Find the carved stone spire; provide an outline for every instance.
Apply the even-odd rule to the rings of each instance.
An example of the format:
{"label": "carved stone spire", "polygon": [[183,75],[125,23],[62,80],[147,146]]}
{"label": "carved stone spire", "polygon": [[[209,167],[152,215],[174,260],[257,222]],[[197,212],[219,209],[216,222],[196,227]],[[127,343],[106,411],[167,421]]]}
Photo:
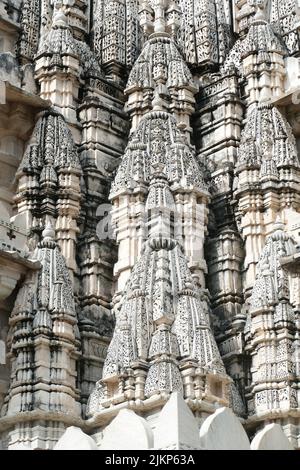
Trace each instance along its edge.
{"label": "carved stone spire", "polygon": [[[227,376],[216,343],[201,302],[199,291],[194,282],[181,246],[174,236],[174,230],[172,218],[176,217],[174,200],[166,176],[162,172],[162,166],[157,166],[152,175],[146,205],[148,216],[149,231],[142,252],[133,269],[125,288],[116,317],[116,327],[104,366],[102,379],[90,398],[89,414],[94,414],[115,401],[116,393],[119,401],[126,401],[129,397],[146,399],[153,396],[158,397],[164,392],[181,391],[186,397],[197,396],[196,390],[185,389],[180,369],[191,362],[200,372],[189,371],[208,383],[208,388],[217,401],[227,401],[227,385],[230,380]],[[137,379],[132,380],[133,376],[138,377],[143,372],[138,381],[143,380],[144,386],[137,388]],[[220,385],[218,398],[214,389],[215,379]],[[131,390],[125,385],[131,381]],[[213,383],[210,378],[214,377]]]}
{"label": "carved stone spire", "polygon": [[193,79],[190,71],[179,52],[174,42],[167,33],[158,33],[151,36],[145,44],[143,49],[139,57],[135,63],[130,73],[126,87],[125,92],[128,98],[127,109],[133,119],[132,126],[132,130],[135,130],[142,116],[153,108],[157,101],[157,94],[163,99],[165,108],[176,117],[178,123],[185,127],[186,131],[191,132],[190,123],[190,116],[194,109],[194,105],[195,101],[194,96],[197,91],[197,87]]}
{"label": "carved stone spire", "polygon": [[51,64],[59,66],[63,66],[62,58],[62,54],[73,55],[77,57],[76,42],[71,32],[66,15],[62,9],[62,4],[56,3],[54,9],[50,31],[42,38],[39,46],[38,55],[45,54],[52,56]]}
{"label": "carved stone spire", "polygon": [[286,119],[277,108],[261,101],[257,106],[252,106],[248,113],[246,120],[246,124],[241,136],[241,141],[238,156],[237,170],[240,171],[239,168],[255,166],[260,167],[264,159],[264,155],[271,158],[278,168],[288,165],[299,167],[299,161],[296,148],[296,141],[289,124]]}
{"label": "carved stone spire", "polygon": [[[110,198],[115,206],[112,216],[113,225],[116,229],[116,237],[119,244],[119,260],[115,268],[115,273],[118,278],[118,288],[122,291],[130,271],[141,251],[142,241],[145,236],[144,230],[145,224],[145,196],[148,192],[154,165],[163,165],[165,169],[165,175],[175,196],[177,209],[181,215],[183,223],[177,224],[184,240],[185,251],[190,261],[192,269],[198,273],[200,284],[204,287],[204,275],[206,267],[203,257],[203,248],[207,219],[207,206],[209,195],[201,170],[196,160],[193,147],[187,144],[184,134],[179,130],[174,117],[165,111],[154,110],[143,117],[136,131],[132,132],[131,137],[111,188]],[[132,209],[130,218],[128,208],[130,204],[136,209]],[[132,218],[132,210],[136,210],[136,217]],[[126,254],[129,245],[130,259]],[[193,207],[193,212],[188,208]]]}
{"label": "carved stone spire", "polygon": [[79,356],[79,345],[76,332],[77,324],[72,284],[64,258],[55,240],[55,229],[49,221],[42,233],[42,238],[33,255],[33,259],[39,261],[41,266],[40,270],[35,273],[28,274],[23,285],[20,290],[9,320],[10,330],[10,352],[12,379],[4,408],[8,416],[30,411],[39,411],[43,420],[43,412],[67,413],[74,417],[80,416],[80,406],[78,399],[75,381],[76,371],[76,360]]}
{"label": "carved stone spire", "polygon": [[243,67],[243,71],[247,81],[246,89],[249,96],[248,100],[248,104],[259,101],[268,101],[276,96],[280,96],[283,92],[284,88],[285,69],[284,64],[284,57],[287,52],[282,40],[275,34],[272,27],[266,19],[264,11],[264,5],[257,5],[257,10],[250,27],[247,35],[242,44],[242,53],[241,55]]}
{"label": "carved stone spire", "polygon": [[74,38],[68,19],[64,12],[65,8],[61,2],[57,2],[55,7],[50,28],[41,38],[36,58],[35,69],[35,77],[39,82],[41,87],[40,92],[41,97],[51,101],[53,106],[60,111],[69,122],[73,124],[77,123],[77,118],[75,110],[78,101],[79,83],[81,78],[87,79],[91,76],[101,79],[103,75],[100,65],[95,56],[86,43]]}
{"label": "carved stone spire", "polygon": [[296,390],[300,382],[299,372],[293,365],[297,360],[297,339],[299,332],[298,313],[291,303],[291,295],[290,288],[292,281],[289,273],[281,263],[282,258],[292,256],[296,251],[296,242],[285,232],[285,226],[278,218],[274,225],[273,231],[266,240],[258,265],[257,274],[250,300],[250,308],[245,332],[246,338],[246,349],[252,358],[252,376],[249,384],[248,405],[250,414],[259,415],[276,412],[278,417],[285,414],[286,410],[295,408],[299,406]]}
{"label": "carved stone spire", "polygon": [[[57,238],[69,267],[75,270],[75,245],[77,233],[77,227],[76,220],[79,214],[81,194],[80,185],[81,168],[76,147],[69,129],[62,115],[51,109],[41,113],[36,124],[31,138],[26,149],[16,176],[18,186],[15,200],[20,214],[26,214],[30,228],[38,231],[42,220],[50,217],[56,224]],[[67,227],[65,223],[67,217],[70,223]]]}
{"label": "carved stone spire", "polygon": [[151,170],[151,166],[158,164],[162,164],[166,167],[165,172],[171,187],[176,187],[188,190],[194,190],[202,193],[207,191],[207,187],[205,183],[199,166],[196,161],[194,149],[186,143],[183,133],[179,130],[176,121],[172,115],[159,109],[161,101],[159,99],[154,105],[158,109],[147,114],[141,121],[137,129],[131,135],[130,140],[112,185],[111,195],[111,199],[114,199],[116,195],[129,190],[136,190],[141,183],[148,184],[150,180]]}
{"label": "carved stone spire", "polygon": [[[290,126],[286,119],[277,108],[269,104],[262,102],[257,105],[253,104],[248,111],[245,128],[242,132],[236,168],[236,182],[235,195],[238,205],[237,210],[241,218],[241,227],[242,235],[245,239],[246,254],[245,265],[245,287],[246,291],[252,287],[255,277],[255,268],[265,241],[265,236],[271,232],[278,210],[284,212],[289,205],[285,190],[287,180],[295,201],[299,196],[296,182],[300,175],[300,168],[295,139]],[[257,201],[255,206],[251,206],[254,199]],[[295,204],[291,210],[296,211]],[[262,221],[264,221],[264,229],[262,229]],[[289,171],[284,170],[288,165]]]}

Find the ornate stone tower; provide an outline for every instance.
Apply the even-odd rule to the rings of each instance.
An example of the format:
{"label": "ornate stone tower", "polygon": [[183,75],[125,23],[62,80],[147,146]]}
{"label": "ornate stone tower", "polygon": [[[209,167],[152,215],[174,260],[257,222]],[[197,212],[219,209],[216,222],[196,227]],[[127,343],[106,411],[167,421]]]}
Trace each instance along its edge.
{"label": "ornate stone tower", "polygon": [[[261,435],[280,435],[286,446],[300,449],[300,370],[299,321],[300,269],[299,260],[300,224],[299,103],[300,85],[299,2],[288,0],[35,0],[4,0],[0,6],[0,425],[0,448],[63,449],[69,439],[77,439],[89,448],[131,448],[124,427],[131,425],[138,448],[172,449],[231,448],[217,431],[210,437],[210,425],[217,429],[222,418],[239,434],[240,448],[259,448]],[[170,422],[172,431],[165,436]]]}

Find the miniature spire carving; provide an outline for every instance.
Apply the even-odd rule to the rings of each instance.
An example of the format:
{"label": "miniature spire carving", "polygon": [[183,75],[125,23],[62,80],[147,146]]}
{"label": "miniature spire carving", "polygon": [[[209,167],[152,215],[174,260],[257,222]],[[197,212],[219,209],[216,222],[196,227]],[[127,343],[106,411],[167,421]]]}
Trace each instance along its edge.
{"label": "miniature spire carving", "polygon": [[8,415],[12,415],[28,411],[37,410],[49,412],[67,413],[77,417],[80,413],[80,405],[78,399],[75,381],[76,375],[76,360],[79,356],[80,343],[78,342],[77,325],[72,284],[65,261],[55,240],[55,229],[48,222],[42,234],[42,239],[33,254],[33,259],[39,261],[41,265],[40,270],[35,273],[29,273],[19,293],[9,320],[10,330],[10,354],[12,378],[9,391],[5,401],[3,412]]}
{"label": "miniature spire carving", "polygon": [[259,4],[255,15],[253,19],[247,35],[243,42],[241,55],[243,71],[247,81],[248,104],[264,100],[268,101],[274,97],[282,95],[284,88],[285,71],[284,58],[287,52],[282,40],[276,35],[271,26],[267,21],[265,15],[265,4]]}
{"label": "miniature spire carving", "polygon": [[[190,123],[190,117],[194,109],[194,105],[195,101],[194,96],[198,89],[193,79],[190,71],[178,50],[174,40],[166,30],[166,6],[165,0],[159,0],[153,3],[154,15],[154,21],[153,32],[149,37],[144,46],[129,75],[125,91],[128,98],[126,107],[132,119],[132,130],[135,130],[142,116],[151,110],[155,104],[158,94],[164,102],[165,110],[171,112],[176,118],[181,127],[186,129],[187,134],[191,132]],[[176,18],[171,13],[173,9],[167,10],[171,14],[170,18]]]}
{"label": "miniature spire carving", "polygon": [[250,414],[274,413],[276,411],[278,417],[289,409],[297,408],[299,405],[296,391],[300,380],[299,372],[294,365],[297,361],[297,350],[299,330],[298,311],[292,303],[290,287],[293,283],[288,271],[281,263],[282,258],[291,256],[296,253],[296,243],[285,231],[285,225],[278,219],[274,225],[273,231],[266,240],[258,265],[257,274],[250,300],[250,308],[245,331],[246,343],[246,351],[251,354],[252,362],[252,375],[248,390],[248,405]]}
{"label": "miniature spire carving", "polygon": [[[64,6],[60,1],[54,4],[54,10],[50,29],[41,37],[35,64],[35,77],[40,84],[40,96],[46,100],[50,100],[52,104],[57,110],[61,112],[68,121],[73,124],[77,122],[77,118],[75,110],[78,99],[78,95],[80,84],[80,79],[88,80],[91,76],[96,77],[101,80],[103,77],[103,73],[99,64],[94,54],[85,42],[74,38],[68,19],[64,11]],[[53,84],[55,79],[55,87]]]}
{"label": "miniature spire carving", "polygon": [[[273,224],[279,210],[285,220],[285,212],[290,209],[297,213],[295,202],[298,197],[297,181],[300,175],[299,159],[297,154],[296,141],[289,124],[277,108],[270,104],[261,101],[258,105],[253,104],[248,111],[245,128],[242,132],[236,168],[235,195],[237,206],[236,214],[240,219],[242,236],[245,240],[246,256],[244,263],[246,272],[245,277],[245,291],[249,293],[254,281],[257,263],[265,242],[265,236],[271,232]],[[286,195],[286,183],[290,188],[290,196]]]}
{"label": "miniature spire carving", "polygon": [[[269,231],[274,221],[278,209],[277,194],[283,191],[284,181],[288,178],[291,182],[297,178],[299,163],[295,142],[290,126],[277,108],[270,104],[271,99],[282,94],[285,70],[283,59],[286,53],[285,47],[266,20],[264,12],[265,4],[257,5],[256,14],[253,19],[248,33],[242,44],[242,66],[244,75],[247,81],[246,87],[249,98],[248,102],[249,106],[245,129],[242,131],[236,170],[236,196],[239,206],[238,212],[241,217],[242,234],[246,239],[246,254],[245,266],[247,271],[246,278],[246,290],[252,285],[255,275],[255,266],[264,243],[264,234],[254,228],[262,225],[262,219],[268,218]],[[269,207],[273,213],[271,218],[260,211],[260,216],[251,206],[250,199],[254,198],[254,185],[258,187],[262,198],[256,204],[262,207]],[[287,164],[291,166],[291,170],[287,176],[284,168]],[[281,210],[285,209],[284,199],[282,199]],[[270,198],[270,187],[274,195]],[[247,209],[246,200],[247,196],[249,200]]]}
{"label": "miniature spire carving", "polygon": [[29,227],[34,231],[39,231],[39,227],[47,217],[56,222],[57,238],[69,267],[75,271],[75,247],[77,232],[77,219],[79,214],[81,195],[80,184],[81,168],[75,144],[70,131],[65,122],[63,116],[53,110],[41,112],[17,173],[18,190],[15,199],[19,214],[26,214]]}
{"label": "miniature spire carving", "polygon": [[255,5],[255,15],[249,20],[250,26],[246,36],[238,39],[226,57],[223,68],[228,71],[232,68],[236,69],[241,76],[247,80],[246,85],[246,90],[248,106],[253,103],[264,102],[268,103],[271,99],[281,96],[284,92],[284,85],[286,70],[284,60],[287,54],[287,50],[285,45],[281,38],[274,29],[272,24],[268,23],[265,1]]}

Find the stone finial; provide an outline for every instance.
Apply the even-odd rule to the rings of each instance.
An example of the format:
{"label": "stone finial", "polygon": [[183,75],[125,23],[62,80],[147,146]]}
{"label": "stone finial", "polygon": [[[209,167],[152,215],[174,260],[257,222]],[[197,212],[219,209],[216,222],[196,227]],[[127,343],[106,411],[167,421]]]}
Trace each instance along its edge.
{"label": "stone finial", "polygon": [[266,4],[266,0],[262,0],[261,2],[257,2],[255,6],[256,10],[256,11],[255,15],[253,19],[253,23],[256,22],[262,22],[260,21],[266,22],[266,10],[265,12]]}
{"label": "stone finial", "polygon": [[278,214],[276,218],[275,222],[273,226],[273,233],[277,231],[283,231],[285,230],[285,226],[281,219],[280,214]]}
{"label": "stone finial", "polygon": [[54,240],[55,238],[55,230],[51,222],[49,221],[48,221],[45,228],[42,233],[42,236],[44,240],[46,239],[50,240],[48,239]]}
{"label": "stone finial", "polygon": [[156,88],[154,92],[154,97],[152,101],[152,107],[154,111],[163,111],[164,109],[164,102],[161,96],[160,95],[159,90]]}
{"label": "stone finial", "polygon": [[165,15],[165,0],[156,0],[153,5],[154,15],[154,32],[157,33],[164,33],[166,28]]}
{"label": "stone finial", "polygon": [[55,9],[53,14],[52,23],[52,27],[55,28],[68,28],[68,22],[67,18],[62,9],[62,3],[58,2],[60,3],[56,3],[54,7]]}

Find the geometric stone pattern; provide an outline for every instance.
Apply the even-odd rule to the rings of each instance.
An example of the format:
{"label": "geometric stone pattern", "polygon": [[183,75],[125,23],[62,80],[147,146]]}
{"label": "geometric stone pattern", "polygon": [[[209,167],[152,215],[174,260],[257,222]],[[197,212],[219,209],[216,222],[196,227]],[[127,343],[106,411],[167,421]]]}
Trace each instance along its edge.
{"label": "geometric stone pattern", "polygon": [[[0,7],[0,435],[0,448],[13,449],[93,448],[130,448],[132,436],[138,449],[249,448],[248,432],[254,449],[300,448],[300,309],[300,260],[299,67],[299,4],[291,0],[143,0],[65,0],[4,0]],[[122,433],[130,425],[131,433]]]}

